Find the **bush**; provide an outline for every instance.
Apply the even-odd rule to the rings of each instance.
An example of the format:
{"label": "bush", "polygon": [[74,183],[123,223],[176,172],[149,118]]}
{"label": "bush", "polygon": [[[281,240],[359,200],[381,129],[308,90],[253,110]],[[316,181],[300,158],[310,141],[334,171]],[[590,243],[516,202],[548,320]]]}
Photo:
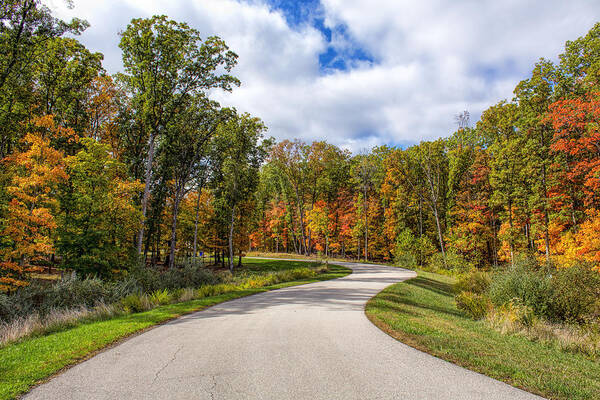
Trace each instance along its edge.
{"label": "bush", "polygon": [[[149,298],[150,302],[156,305],[162,305],[167,304],[171,302],[173,297],[171,295],[167,289],[162,289],[164,290],[157,290],[153,292],[149,295]],[[177,293],[177,297],[179,297],[179,293]]]}
{"label": "bush", "polygon": [[396,245],[393,253],[395,266],[396,265],[400,267],[414,269],[417,263],[416,253],[418,255],[418,238],[415,237],[410,229],[404,228],[398,235],[396,239]]}
{"label": "bush", "polygon": [[434,253],[429,259],[428,268],[432,271],[448,271],[454,273],[462,273],[466,272],[475,268],[472,264],[459,254],[453,251],[448,251],[447,250],[445,260],[441,252]]}
{"label": "bush", "polygon": [[515,333],[520,331],[524,328],[529,329],[535,326],[539,325],[540,320],[537,316],[532,308],[519,302],[518,300],[513,300],[499,307],[490,309],[487,318],[488,322],[496,329],[503,333]]}
{"label": "bush", "polygon": [[413,269],[417,266],[417,261],[415,257],[411,254],[404,253],[406,254],[399,254],[394,257],[394,262],[396,266],[403,268],[409,269]]}
{"label": "bush", "polygon": [[133,313],[146,311],[152,308],[153,306],[149,299],[147,295],[141,294],[132,294],[120,300],[125,312],[128,313]]}
{"label": "bush", "polygon": [[164,272],[160,278],[161,280],[161,284],[160,288],[178,289],[199,287],[203,285],[211,285],[219,283],[219,278],[215,274],[208,270],[194,265],[187,265],[182,268],[174,268]]}
{"label": "bush", "polygon": [[100,301],[104,301],[111,296],[111,286],[99,279],[95,278],[82,280],[75,278],[71,278],[57,283],[53,286],[44,306],[49,308],[41,311],[46,312],[53,308],[60,309],[72,308],[80,306],[91,307],[96,303]]}
{"label": "bush", "polygon": [[470,272],[462,276],[454,286],[456,293],[465,292],[471,292],[477,294],[482,294],[487,292],[489,288],[491,283],[491,279],[488,273],[484,271],[475,270],[471,270]]}
{"label": "bush", "polygon": [[472,318],[477,320],[481,319],[485,317],[490,307],[490,302],[488,297],[484,294],[475,293],[468,291],[464,291],[455,296],[457,308],[463,311]]}
{"label": "bush", "polygon": [[108,283],[96,278],[80,279],[75,277],[58,282],[53,285],[44,285],[36,282],[9,295],[0,295],[0,320],[7,321],[20,317],[24,317],[37,312],[41,317],[55,310],[83,307],[91,307],[100,302],[110,303],[116,301],[133,291],[132,282],[124,282],[120,284]]}
{"label": "bush", "polygon": [[490,285],[489,292],[489,296],[493,304],[497,306],[503,306],[515,301],[523,305],[531,308],[535,314],[542,316],[546,316],[550,314],[552,291],[552,287],[550,277],[545,273],[541,271],[535,271],[529,270],[525,267],[515,264],[515,267],[495,274]]}
{"label": "bush", "polygon": [[600,317],[600,273],[592,269],[592,267],[587,265],[576,265],[568,268],[562,268],[558,270],[552,275],[551,282],[551,289],[552,295],[549,316],[552,320],[558,321],[575,322],[580,323]]}
{"label": "bush", "polygon": [[164,283],[161,277],[160,271],[154,268],[150,268],[143,266],[139,265],[135,267],[132,267],[129,271],[128,276],[136,285],[140,290],[146,292],[150,292],[164,288]]}
{"label": "bush", "polygon": [[141,286],[137,280],[129,276],[117,281],[109,283],[110,289],[110,296],[104,301],[108,304],[117,302],[128,295],[133,293],[137,293],[143,291]]}

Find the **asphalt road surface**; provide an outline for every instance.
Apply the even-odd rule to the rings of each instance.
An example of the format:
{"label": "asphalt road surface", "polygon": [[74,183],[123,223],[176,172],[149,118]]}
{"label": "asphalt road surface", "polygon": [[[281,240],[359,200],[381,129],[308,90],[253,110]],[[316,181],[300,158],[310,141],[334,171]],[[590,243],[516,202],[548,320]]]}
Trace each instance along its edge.
{"label": "asphalt road surface", "polygon": [[390,284],[413,277],[413,272],[395,268],[353,263],[338,263],[354,270],[353,274],[340,279],[271,291],[227,302],[181,318],[134,337],[66,371],[48,382],[33,389],[25,398],[32,399],[342,399],[533,399],[538,397],[418,351],[393,339],[371,324],[364,314],[365,303],[374,295]]}

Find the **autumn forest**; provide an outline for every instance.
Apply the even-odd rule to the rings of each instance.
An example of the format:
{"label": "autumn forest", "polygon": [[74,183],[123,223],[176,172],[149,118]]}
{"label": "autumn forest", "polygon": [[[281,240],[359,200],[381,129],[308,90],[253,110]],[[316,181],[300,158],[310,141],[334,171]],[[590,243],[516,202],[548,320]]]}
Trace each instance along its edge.
{"label": "autumn forest", "polygon": [[[356,152],[336,145],[336,137],[308,142],[269,129],[267,118],[220,104],[214,98],[240,90],[239,55],[219,36],[202,36],[195,27],[164,15],[132,19],[118,34],[121,69],[111,75],[103,55],[86,47],[80,35],[91,26],[83,19],[62,20],[41,0],[1,0],[0,11],[0,377],[0,400],[14,398],[69,366],[134,333],[229,300],[256,294],[252,318],[260,318],[261,310],[290,303],[280,314],[300,325],[288,312],[311,310],[327,297],[322,319],[343,311],[341,320],[362,328],[367,318],[391,336],[422,351],[534,393],[559,399],[598,398],[600,347],[600,21],[579,38],[571,38],[553,60],[541,58],[514,88],[512,98],[499,99],[475,118],[465,109],[448,116],[455,128],[413,141],[405,146],[387,144]],[[273,337],[284,338],[277,318],[269,314],[261,324],[273,329]],[[282,295],[260,303],[260,293],[275,289]],[[309,351],[331,346],[340,334],[325,333],[328,342]],[[298,285],[308,289],[285,292],[284,288]],[[218,354],[228,362],[240,355]],[[367,329],[362,343],[376,335]],[[225,311],[228,319],[245,314]],[[355,368],[345,352],[341,357]]]}
{"label": "autumn forest", "polygon": [[233,91],[240,83],[235,76],[236,54],[217,36],[202,40],[193,28],[165,17],[132,20],[120,35],[124,72],[111,77],[102,68],[102,54],[91,52],[74,38],[86,28],[86,21],[61,22],[36,1],[3,3],[2,26],[0,157],[0,248],[3,291],[10,291],[26,284],[31,274],[53,266],[111,278],[140,261],[151,267],[173,268],[179,261],[200,255],[234,268],[234,258],[250,251],[282,252],[390,262],[400,266],[435,265],[441,268],[490,267],[513,262],[518,255],[528,255],[563,268],[583,261],[594,267],[600,260],[600,158],[599,145],[600,25],[596,25],[586,36],[567,42],[557,64],[541,58],[528,76],[515,87],[513,99],[498,101],[473,124],[467,110],[456,115],[456,132],[439,132],[442,138],[403,148],[383,146],[354,154],[326,142],[275,141],[265,136],[267,128],[258,118],[219,105],[206,95],[211,90]]}

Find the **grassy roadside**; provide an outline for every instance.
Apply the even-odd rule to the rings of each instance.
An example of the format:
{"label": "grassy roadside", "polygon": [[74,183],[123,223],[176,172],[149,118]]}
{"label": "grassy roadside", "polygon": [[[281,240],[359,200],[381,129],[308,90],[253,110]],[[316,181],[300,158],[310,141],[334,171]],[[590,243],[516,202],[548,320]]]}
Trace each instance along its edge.
{"label": "grassy roadside", "polygon": [[475,321],[463,315],[456,307],[453,297],[451,277],[419,271],[417,278],[390,286],[369,301],[366,307],[366,315],[378,327],[393,337],[413,347],[454,363],[531,392],[553,399],[585,399],[600,398],[600,363],[591,360],[580,354],[567,353],[555,347],[532,341],[520,335],[504,335],[494,330],[481,321]]}
{"label": "grassy roadside", "polygon": [[394,266],[390,263],[387,263],[379,261],[370,261],[358,260],[354,258],[348,258],[326,257],[316,254],[308,256],[302,254],[290,253],[274,253],[253,251],[246,254],[247,257],[254,257],[259,258],[263,257],[267,258],[284,259],[293,259],[310,261],[322,263],[326,261],[331,262],[350,262],[363,263],[377,265],[387,265]]}
{"label": "grassy roadside", "polygon": [[[310,279],[293,281],[257,288],[242,289],[216,296],[180,303],[161,306],[145,312],[126,315],[106,320],[82,324],[66,330],[42,336],[29,338],[0,348],[0,399],[12,399],[27,391],[36,384],[41,382],[67,367],[92,356],[100,350],[133,334],[186,314],[200,310],[225,301],[271,290],[341,277],[351,273],[349,269],[332,265],[327,272]],[[248,260],[246,270],[250,272],[269,272],[286,270],[298,267],[299,262],[269,261]],[[306,267],[306,263],[302,262],[300,266]]]}

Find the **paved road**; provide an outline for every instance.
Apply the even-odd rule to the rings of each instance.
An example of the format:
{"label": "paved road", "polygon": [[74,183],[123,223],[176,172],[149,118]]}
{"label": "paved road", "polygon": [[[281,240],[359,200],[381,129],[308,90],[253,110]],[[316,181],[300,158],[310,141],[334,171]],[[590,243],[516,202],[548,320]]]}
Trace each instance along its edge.
{"label": "paved road", "polygon": [[414,272],[393,268],[351,263],[339,263],[353,269],[354,273],[344,278],[273,291],[231,301],[179,319],[135,337],[72,368],[31,392],[26,399],[295,399],[533,399],[537,397],[497,381],[446,362],[413,349],[388,336],[370,323],[364,314],[364,306],[367,300],[388,285],[414,276]]}

